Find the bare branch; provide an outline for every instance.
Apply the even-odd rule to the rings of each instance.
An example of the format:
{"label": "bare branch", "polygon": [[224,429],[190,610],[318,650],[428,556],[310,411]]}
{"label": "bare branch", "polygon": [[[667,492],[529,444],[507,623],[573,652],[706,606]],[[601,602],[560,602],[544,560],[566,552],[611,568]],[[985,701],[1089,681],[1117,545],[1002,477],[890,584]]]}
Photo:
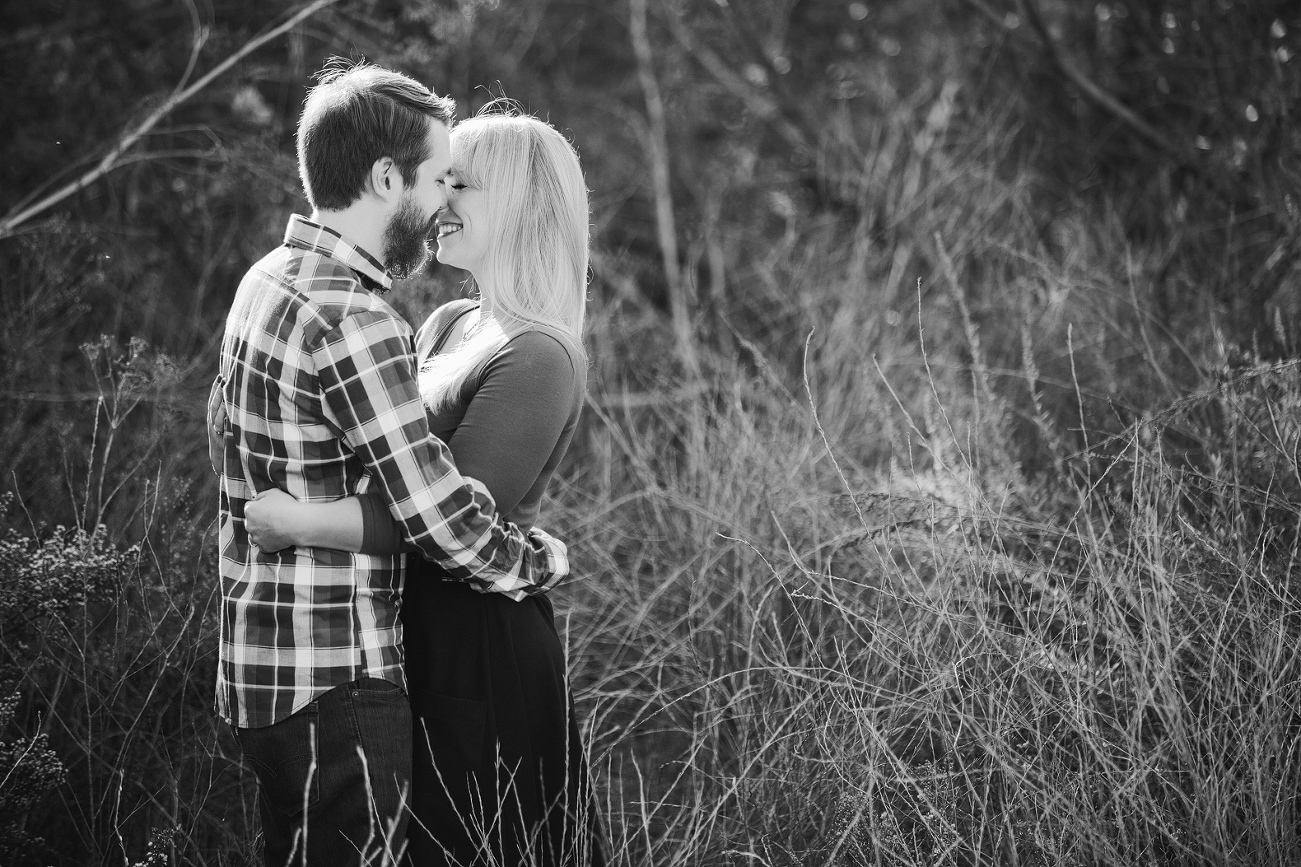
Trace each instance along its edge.
{"label": "bare branch", "polygon": [[663,17],[678,42],[715,80],[735,97],[741,100],[751,112],[765,122],[773,126],[788,146],[796,150],[812,152],[811,144],[804,131],[790,120],[771,97],[749,83],[712,50],[698,41],[679,16],[671,13]]}
{"label": "bare branch", "polygon": [[[1228,202],[1243,203],[1244,207],[1262,207],[1258,196],[1236,184],[1204,156],[1192,148],[1168,137],[1092,80],[1068,58],[1045,24],[1034,0],[1016,0],[1025,19],[1053,63],[1064,76],[1077,87],[1084,97],[1115,118],[1140,138],[1170,157],[1180,166],[1191,170]],[[1006,31],[1018,31],[1018,25],[1007,16],[1001,16],[983,0],[965,0],[970,5]]]}
{"label": "bare branch", "polygon": [[1067,59],[1045,25],[1033,0],[1018,0],[1027,20],[1042,42],[1051,59],[1061,72],[1090,100],[1126,125],[1151,144],[1182,162],[1188,161],[1190,156],[1189,150],[1180,146],[1144,120],[1114,97],[1095,83]]}
{"label": "bare branch", "polygon": [[90,185],[123,163],[122,156],[153,129],[160,121],[181,104],[199,92],[250,54],[293,28],[306,19],[339,1],[337,0],[314,0],[281,23],[251,40],[192,84],[182,86],[190,74],[202,40],[206,38],[206,29],[196,24],[195,48],[192,54],[190,67],[175,90],[152,112],[141,122],[124,133],[117,143],[95,167],[81,176],[31,205],[16,209],[0,221],[0,239],[12,236],[20,225]]}
{"label": "bare branch", "polygon": [[186,70],[178,82],[174,92],[182,90],[185,86],[196,67],[202,47],[207,41],[209,34],[209,28],[202,24],[201,16],[194,0],[186,0],[186,4],[191,17],[193,32],[191,51]]}
{"label": "bare branch", "polygon": [[647,28],[647,0],[629,0],[631,41],[637,61],[638,75],[646,105],[649,125],[648,150],[651,166],[651,180],[655,206],[657,232],[668,286],[672,319],[683,361],[689,373],[698,380],[699,369],[691,333],[688,289],[680,264],[670,180],[666,122],[663,101],[653,70],[653,55]]}

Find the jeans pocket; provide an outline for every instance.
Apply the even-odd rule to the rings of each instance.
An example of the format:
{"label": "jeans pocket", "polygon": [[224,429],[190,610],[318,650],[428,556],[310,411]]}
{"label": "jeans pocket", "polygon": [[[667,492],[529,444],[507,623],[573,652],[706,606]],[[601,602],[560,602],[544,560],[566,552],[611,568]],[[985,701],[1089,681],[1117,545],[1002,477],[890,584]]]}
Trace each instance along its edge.
{"label": "jeans pocket", "polygon": [[320,795],[320,770],[318,766],[320,736],[316,703],[312,703],[287,719],[268,727],[255,729],[240,729],[238,736],[243,756],[253,770],[259,782],[260,795],[270,807],[283,816],[290,817],[300,814],[318,802]]}
{"label": "jeans pocket", "polygon": [[427,765],[431,757],[435,766],[443,773],[450,771],[471,771],[477,769],[481,762],[487,719],[487,702],[444,695],[421,689],[414,689],[412,693],[412,708],[415,726],[414,747],[417,768]]}
{"label": "jeans pocket", "polygon": [[347,686],[354,694],[363,693],[368,699],[383,698],[406,698],[406,693],[400,686],[386,679],[367,676],[360,678]]}

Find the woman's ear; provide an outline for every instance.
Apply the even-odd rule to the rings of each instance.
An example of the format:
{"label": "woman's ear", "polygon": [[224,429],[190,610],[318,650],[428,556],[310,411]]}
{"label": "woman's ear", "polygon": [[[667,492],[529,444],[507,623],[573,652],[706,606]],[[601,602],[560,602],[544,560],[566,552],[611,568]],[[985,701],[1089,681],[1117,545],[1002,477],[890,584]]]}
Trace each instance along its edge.
{"label": "woman's ear", "polygon": [[401,177],[392,158],[388,157],[380,157],[372,166],[369,178],[372,191],[376,196],[386,203],[393,201],[402,194],[404,187]]}

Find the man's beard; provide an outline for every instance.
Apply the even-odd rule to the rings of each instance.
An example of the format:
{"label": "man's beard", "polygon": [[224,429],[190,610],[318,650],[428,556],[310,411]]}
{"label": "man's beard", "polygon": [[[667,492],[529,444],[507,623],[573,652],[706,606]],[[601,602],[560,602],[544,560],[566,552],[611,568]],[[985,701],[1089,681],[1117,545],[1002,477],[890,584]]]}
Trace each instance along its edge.
{"label": "man's beard", "polygon": [[404,197],[384,232],[382,241],[386,273],[394,279],[406,279],[423,267],[433,255],[428,238],[434,218],[423,213],[413,199]]}

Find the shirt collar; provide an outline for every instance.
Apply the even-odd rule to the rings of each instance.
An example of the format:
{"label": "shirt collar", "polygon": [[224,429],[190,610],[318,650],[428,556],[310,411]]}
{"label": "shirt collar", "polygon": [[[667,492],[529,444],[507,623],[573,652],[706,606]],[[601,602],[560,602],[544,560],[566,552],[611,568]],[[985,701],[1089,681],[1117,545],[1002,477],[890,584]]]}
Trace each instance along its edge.
{"label": "shirt collar", "polygon": [[368,253],[333,230],[299,215],[292,215],[289,221],[284,240],[287,245],[326,255],[341,262],[356,272],[367,289],[382,293],[392,288],[392,281],[378,261]]}

